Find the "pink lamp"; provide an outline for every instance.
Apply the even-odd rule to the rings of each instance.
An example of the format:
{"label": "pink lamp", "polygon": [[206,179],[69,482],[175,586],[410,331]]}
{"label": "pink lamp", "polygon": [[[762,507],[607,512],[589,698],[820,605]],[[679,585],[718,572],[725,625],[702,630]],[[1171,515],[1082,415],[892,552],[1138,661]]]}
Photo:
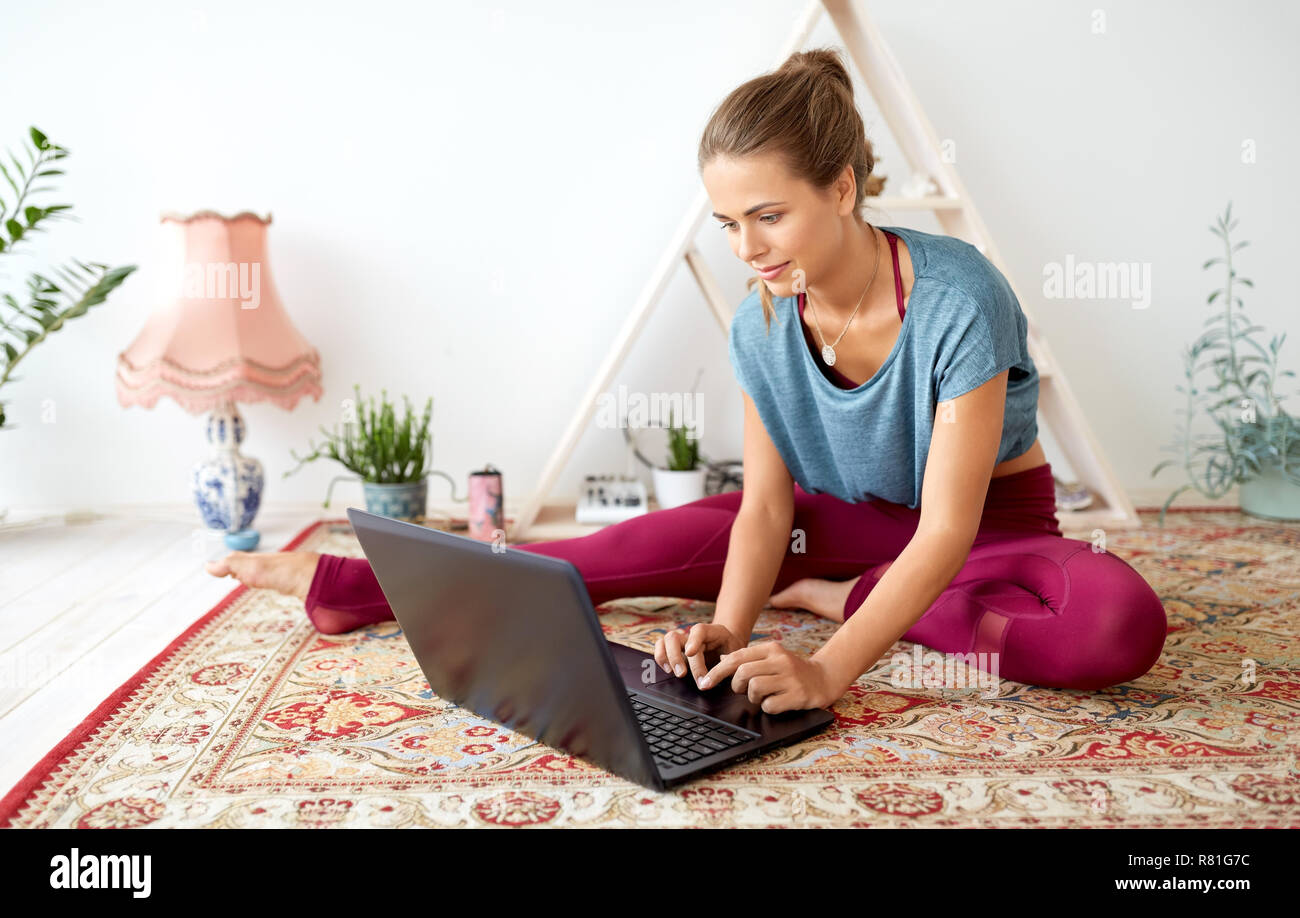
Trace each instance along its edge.
{"label": "pink lamp", "polygon": [[171,396],[189,413],[209,412],[206,435],[214,453],[193,468],[192,485],[198,509],[209,528],[226,530],[225,543],[231,549],[249,550],[256,547],[260,535],[249,527],[259,508],[264,479],[261,462],[238,452],[246,429],[235,403],[269,400],[290,411],[302,396],[322,397],[320,355],[293,326],[274,288],[266,254],[266,228],[272,220],[245,211],[228,218],[207,209],[187,216],[163,213],[161,220],[172,246],[173,294],[168,303],[152,315],[138,336],[117,359],[116,385],[119,404],[152,408],[161,396]]}

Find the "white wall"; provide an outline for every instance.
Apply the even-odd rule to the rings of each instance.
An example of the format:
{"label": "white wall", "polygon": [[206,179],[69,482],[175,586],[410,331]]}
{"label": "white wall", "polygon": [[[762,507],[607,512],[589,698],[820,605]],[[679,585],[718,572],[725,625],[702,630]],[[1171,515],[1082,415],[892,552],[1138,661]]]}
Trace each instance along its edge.
{"label": "white wall", "polygon": [[[0,15],[0,58],[4,63],[0,142],[15,147],[32,123],[73,152],[55,199],[73,202],[82,222],[62,224],[23,260],[0,261],[0,289],[17,289],[29,268],[70,256],[141,267],[109,301],[53,336],[21,365],[19,382],[0,389],[16,428],[0,434],[0,506],[77,508],[148,502],[187,503],[189,467],[203,453],[202,420],[163,400],[153,412],[118,407],[113,385],[115,359],[154,308],[161,210],[271,211],[270,252],[278,289],[298,327],[322,352],[326,397],[287,413],[263,403],[243,406],[251,434],[244,448],[267,466],[267,501],[318,501],[338,467],[324,461],[281,479],[353,387],[434,399],[435,464],[461,482],[487,460],[502,468],[512,504],[532,488],[579,398],[699,186],[694,157],[699,134],[712,107],[734,86],[772,66],[804,4],[787,0],[497,3],[12,3]],[[1198,333],[1220,275],[1199,267],[1220,250],[1207,227],[1232,199],[1246,247],[1238,267],[1257,284],[1245,297],[1250,316],[1277,334],[1296,323],[1290,276],[1300,233],[1283,208],[1297,197],[1297,67],[1289,46],[1300,16],[1289,3],[1123,2],[1105,5],[1106,33],[1092,34],[1094,2],[945,2],[867,3],[940,137],[956,141],[957,166],[1023,293],[1040,289],[1043,265],[1064,260],[1150,262],[1155,295],[1145,311],[1114,301],[1039,300],[1033,307],[1120,477],[1140,494],[1180,411],[1181,351]],[[617,381],[636,391],[684,390],[704,366],[705,453],[716,459],[741,455],[741,404],[722,335],[683,269]],[[627,469],[620,435],[591,427],[555,492],[574,494],[583,473]],[[700,241],[738,303],[746,273],[710,220]],[[884,174],[903,180],[902,158],[863,97]],[[872,214],[875,223],[936,224],[902,214]],[[1240,162],[1244,138],[1257,142],[1258,162]],[[835,40],[825,16],[810,46]],[[1300,369],[1295,334],[1282,363]],[[41,423],[42,405],[55,405],[55,423]],[[1179,483],[1165,472],[1159,494]]]}

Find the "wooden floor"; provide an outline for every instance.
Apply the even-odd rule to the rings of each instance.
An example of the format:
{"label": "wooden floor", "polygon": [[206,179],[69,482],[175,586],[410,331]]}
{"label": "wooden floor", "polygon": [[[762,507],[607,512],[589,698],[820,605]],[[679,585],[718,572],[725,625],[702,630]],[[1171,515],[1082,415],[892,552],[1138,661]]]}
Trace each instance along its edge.
{"label": "wooden floor", "polygon": [[[226,553],[223,542],[198,527],[194,512],[146,518],[113,516],[76,524],[58,520],[19,526],[10,516],[0,530],[0,749],[0,797],[15,785],[21,777],[112,692],[239,584],[232,578],[214,578],[203,569],[204,561]],[[262,536],[257,550],[278,551],[313,520],[340,513],[307,509],[262,509],[255,524]]]}

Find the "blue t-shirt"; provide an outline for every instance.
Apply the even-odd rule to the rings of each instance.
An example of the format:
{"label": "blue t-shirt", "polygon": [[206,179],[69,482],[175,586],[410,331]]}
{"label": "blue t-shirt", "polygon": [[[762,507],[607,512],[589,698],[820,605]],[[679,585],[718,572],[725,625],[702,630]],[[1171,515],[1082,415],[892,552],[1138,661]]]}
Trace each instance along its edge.
{"label": "blue t-shirt", "polygon": [[996,462],[1023,455],[1037,438],[1038,373],[1027,349],[1027,320],[1006,278],[977,248],[960,239],[902,227],[881,226],[902,239],[910,253],[915,279],[896,344],[876,374],[857,388],[840,389],[822,373],[806,343],[796,297],[772,297],[775,314],[768,332],[757,288],[739,305],[729,330],[729,355],[737,380],[750,397],[793,479],[808,493],[827,493],[854,504],[880,498],[915,509],[920,503],[925,466],[938,403],[960,396],[1009,369],[1002,436]]}

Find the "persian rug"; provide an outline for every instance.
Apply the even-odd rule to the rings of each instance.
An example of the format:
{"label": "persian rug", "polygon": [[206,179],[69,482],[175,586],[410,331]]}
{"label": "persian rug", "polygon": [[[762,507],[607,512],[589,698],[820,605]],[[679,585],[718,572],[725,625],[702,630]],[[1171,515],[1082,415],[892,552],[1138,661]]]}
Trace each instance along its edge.
{"label": "persian rug", "polygon": [[[1261,521],[1230,510],[1172,510],[1162,531],[1155,511],[1142,510],[1144,528],[1111,535],[1107,547],[1137,568],[1163,599],[1169,622],[1165,653],[1150,672],[1134,682],[1087,693],[1001,681],[996,694],[895,684],[889,657],[915,646],[902,640],[832,708],[837,721],[820,734],[658,794],[496,724],[432,694],[395,621],[340,635],[318,634],[295,599],[241,585],[102,703],[0,801],[0,826],[17,827],[1202,827],[1294,827],[1300,824],[1300,676],[1296,667],[1300,613],[1300,524]],[[648,652],[664,630],[711,616],[712,603],[641,596],[605,603],[596,609],[607,637]],[[836,625],[806,612],[764,609],[753,640],[777,639],[808,654],[831,636]],[[324,520],[305,528],[288,547],[359,557],[363,554],[346,520]]]}

